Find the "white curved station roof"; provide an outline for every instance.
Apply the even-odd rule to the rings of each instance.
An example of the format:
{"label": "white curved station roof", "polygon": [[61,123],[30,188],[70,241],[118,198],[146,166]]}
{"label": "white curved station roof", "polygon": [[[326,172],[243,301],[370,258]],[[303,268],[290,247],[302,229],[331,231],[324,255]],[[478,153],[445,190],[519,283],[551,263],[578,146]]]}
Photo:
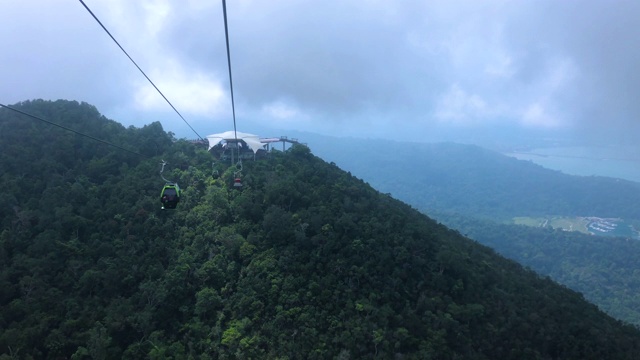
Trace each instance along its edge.
{"label": "white curved station roof", "polygon": [[[260,138],[256,135],[241,132],[237,132],[237,139],[245,142],[251,150],[255,153],[259,150],[264,148],[264,144],[260,140]],[[236,137],[234,131],[225,131],[227,132],[216,134],[208,135],[207,139],[209,143],[209,150],[213,147],[217,145],[222,141],[235,141]]]}

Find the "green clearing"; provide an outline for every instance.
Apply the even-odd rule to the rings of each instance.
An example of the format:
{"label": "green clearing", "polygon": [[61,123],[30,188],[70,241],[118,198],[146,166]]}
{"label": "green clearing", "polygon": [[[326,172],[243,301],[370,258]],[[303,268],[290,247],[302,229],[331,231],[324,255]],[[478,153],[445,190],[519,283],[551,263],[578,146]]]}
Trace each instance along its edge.
{"label": "green clearing", "polygon": [[545,219],[544,218],[524,217],[513,217],[513,222],[518,225],[522,225],[534,227],[542,227],[544,224]]}

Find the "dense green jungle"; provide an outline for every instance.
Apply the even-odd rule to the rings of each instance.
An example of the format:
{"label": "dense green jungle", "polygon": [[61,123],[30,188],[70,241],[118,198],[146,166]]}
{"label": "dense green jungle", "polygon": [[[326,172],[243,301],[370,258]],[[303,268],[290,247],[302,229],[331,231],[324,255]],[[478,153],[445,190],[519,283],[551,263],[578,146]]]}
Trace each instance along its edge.
{"label": "dense green jungle", "polygon": [[[242,163],[243,190],[232,187],[236,167],[215,161],[203,146],[175,138],[156,122],[140,128],[126,127],[101,115],[96,108],[84,102],[35,100],[13,105],[21,110],[123,148],[117,148],[0,108],[0,171],[5,205],[0,210],[0,359],[243,359],[347,359],[351,358],[420,359],[634,359],[640,351],[640,329],[609,317],[578,293],[537,274],[432,219],[313,154],[313,148],[295,146],[286,151],[272,151],[266,159]],[[164,176],[179,183],[184,191],[176,211],[160,210],[160,161],[167,160]]]}
{"label": "dense green jungle", "polygon": [[547,169],[527,161],[518,160],[477,146],[451,143],[418,144],[358,139],[325,138],[308,134],[315,152],[368,182],[377,189],[404,201],[447,225],[513,259],[541,274],[584,294],[587,299],[617,318],[640,326],[640,266],[637,260],[640,253],[640,241],[636,239],[602,237],[558,230],[533,228],[510,224],[515,216],[592,216],[621,218],[638,223],[640,216],[640,183],[617,179],[593,176],[574,176]]}
{"label": "dense green jungle", "polygon": [[547,228],[534,228],[518,225],[494,223],[454,214],[441,213],[431,215],[448,226],[458,230],[467,236],[495,249],[506,257],[513,259],[541,274],[547,275],[562,284],[582,293],[590,301],[612,316],[639,326],[640,322],[640,270],[638,262],[640,251],[640,240],[624,238],[607,238],[580,233]]}

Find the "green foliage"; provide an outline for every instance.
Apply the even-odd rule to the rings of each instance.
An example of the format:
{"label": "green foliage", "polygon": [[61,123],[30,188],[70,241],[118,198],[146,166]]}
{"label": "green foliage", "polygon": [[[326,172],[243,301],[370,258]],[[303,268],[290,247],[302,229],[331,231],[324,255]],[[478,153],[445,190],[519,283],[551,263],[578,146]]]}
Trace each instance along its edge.
{"label": "green foliage", "polygon": [[[326,158],[334,159],[341,165],[367,180],[380,191],[387,192],[432,216],[436,216],[448,225],[534,270],[584,294],[589,299],[614,317],[640,326],[640,272],[635,256],[639,242],[621,239],[606,239],[557,231],[498,225],[495,222],[509,222],[515,217],[522,216],[519,220],[539,218],[549,219],[551,214],[556,219],[590,216],[624,218],[627,223],[640,230],[640,184],[613,178],[572,176],[544,168],[529,162],[521,161],[475,146],[450,143],[436,144],[413,144],[356,139],[345,141],[336,138],[331,141],[319,141],[313,147]],[[585,223],[572,222],[561,226],[587,231]],[[559,220],[550,220],[552,226],[561,225]]]}
{"label": "green foliage", "polygon": [[[95,135],[153,156],[149,160],[95,146],[90,140],[62,135],[52,143],[44,142],[37,125],[1,110],[0,119],[12,132],[2,136],[2,143],[15,150],[13,157],[2,155],[2,176],[13,197],[2,213],[0,235],[0,355],[27,358],[98,358],[205,359],[268,358],[291,359],[361,358],[453,359],[588,358],[633,358],[640,350],[640,331],[609,318],[576,293],[538,276],[480,246],[314,156],[307,147],[294,147],[284,153],[274,152],[266,160],[244,163],[242,191],[232,188],[233,169],[220,167],[220,177],[210,177],[211,159],[205,150],[162,133],[158,126],[125,129],[99,116],[94,108],[83,103],[38,101],[21,104],[24,110],[55,118],[74,128],[90,121]],[[184,198],[175,211],[160,211],[158,164],[162,158],[173,165],[165,174],[182,185]]]}
{"label": "green foliage", "polygon": [[586,298],[614,317],[636,325],[640,327],[640,270],[638,270],[637,255],[640,251],[640,242],[631,239],[602,237],[547,228],[534,228],[523,226],[500,224],[449,214],[441,214],[437,216],[447,225],[457,229],[480,242],[495,249],[503,255],[513,259],[534,270],[584,294]]}

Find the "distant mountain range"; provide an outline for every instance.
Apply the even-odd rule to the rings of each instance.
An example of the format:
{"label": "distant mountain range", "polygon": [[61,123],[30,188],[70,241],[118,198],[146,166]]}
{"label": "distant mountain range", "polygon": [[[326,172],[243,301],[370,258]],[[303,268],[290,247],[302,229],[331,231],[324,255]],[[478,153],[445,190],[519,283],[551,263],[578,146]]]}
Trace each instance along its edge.
{"label": "distant mountain range", "polygon": [[314,152],[327,161],[332,161],[344,169],[363,179],[382,192],[386,192],[424,211],[449,211],[476,217],[486,217],[495,220],[509,220],[516,216],[556,215],[613,217],[640,219],[640,183],[611,178],[593,176],[585,177],[567,175],[555,170],[549,170],[528,161],[518,160],[478,146],[449,143],[426,144],[347,138],[328,138],[307,133],[303,139],[308,141]]}

